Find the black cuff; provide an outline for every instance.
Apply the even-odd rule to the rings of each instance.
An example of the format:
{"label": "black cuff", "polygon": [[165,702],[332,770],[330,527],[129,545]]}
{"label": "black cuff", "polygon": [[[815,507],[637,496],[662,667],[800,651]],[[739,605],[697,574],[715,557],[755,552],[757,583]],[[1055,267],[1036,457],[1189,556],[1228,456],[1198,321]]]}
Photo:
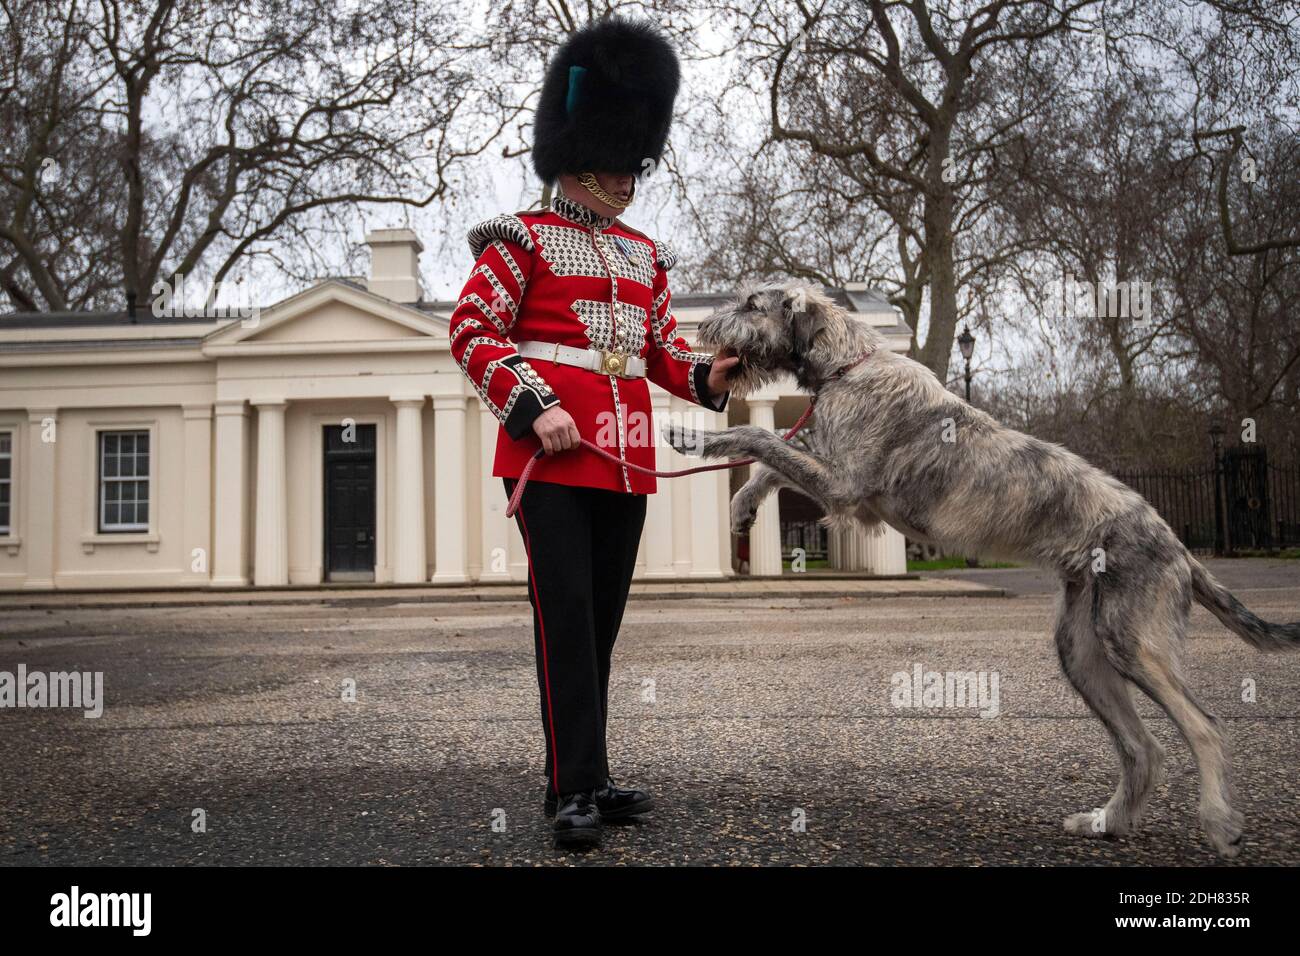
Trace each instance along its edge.
{"label": "black cuff", "polygon": [[693,370],[695,390],[702,406],[716,412],[724,411],[731,391],[723,392],[720,397],[714,396],[709,391],[708,380],[712,366],[712,362],[699,362]]}
{"label": "black cuff", "polygon": [[511,439],[517,440],[531,433],[534,420],[546,409],[559,404],[559,397],[552,393],[544,399],[539,398],[538,394],[530,389],[524,389],[518,396],[510,412],[503,421],[504,428]]}

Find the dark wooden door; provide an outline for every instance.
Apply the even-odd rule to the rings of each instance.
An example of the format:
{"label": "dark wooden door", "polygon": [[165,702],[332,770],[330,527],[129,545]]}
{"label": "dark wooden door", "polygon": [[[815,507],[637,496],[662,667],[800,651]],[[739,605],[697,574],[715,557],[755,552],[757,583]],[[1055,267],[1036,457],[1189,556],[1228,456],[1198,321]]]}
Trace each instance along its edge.
{"label": "dark wooden door", "polygon": [[325,570],[327,579],[373,579],[375,560],[376,501],[375,424],[359,424],[348,427],[330,424],[324,428],[324,465],[325,487],[324,504]]}

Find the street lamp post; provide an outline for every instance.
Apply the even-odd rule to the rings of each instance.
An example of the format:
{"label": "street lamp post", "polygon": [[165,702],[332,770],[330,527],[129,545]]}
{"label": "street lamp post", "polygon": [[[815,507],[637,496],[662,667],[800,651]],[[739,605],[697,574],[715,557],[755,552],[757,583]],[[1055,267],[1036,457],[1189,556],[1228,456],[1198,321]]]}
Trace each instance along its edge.
{"label": "street lamp post", "polygon": [[964,376],[965,386],[965,400],[969,403],[971,399],[971,360],[976,339],[970,332],[968,327],[964,326],[962,332],[957,341],[965,366]]}
{"label": "street lamp post", "polygon": [[[968,326],[963,326],[962,332],[957,341],[964,363],[965,400],[969,404],[971,400],[971,360],[976,339],[970,332]],[[967,556],[966,561],[967,568],[979,568],[978,558]]]}
{"label": "street lamp post", "polygon": [[1223,555],[1228,553],[1231,546],[1227,520],[1226,491],[1223,471],[1222,442],[1225,432],[1224,426],[1216,422],[1208,430],[1212,442],[1215,522],[1215,555]]}

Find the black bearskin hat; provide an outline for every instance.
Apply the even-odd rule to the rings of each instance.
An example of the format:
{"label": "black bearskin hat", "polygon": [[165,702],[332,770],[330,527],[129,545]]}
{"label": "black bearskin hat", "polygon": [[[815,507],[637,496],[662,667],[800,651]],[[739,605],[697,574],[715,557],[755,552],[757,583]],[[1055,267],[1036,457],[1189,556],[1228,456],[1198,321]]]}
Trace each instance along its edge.
{"label": "black bearskin hat", "polygon": [[535,117],[532,164],[543,181],[552,182],[562,173],[603,172],[642,174],[648,160],[658,164],[665,146],[680,78],[679,62],[669,41],[651,23],[610,16],[587,26],[569,36],[548,64]]}

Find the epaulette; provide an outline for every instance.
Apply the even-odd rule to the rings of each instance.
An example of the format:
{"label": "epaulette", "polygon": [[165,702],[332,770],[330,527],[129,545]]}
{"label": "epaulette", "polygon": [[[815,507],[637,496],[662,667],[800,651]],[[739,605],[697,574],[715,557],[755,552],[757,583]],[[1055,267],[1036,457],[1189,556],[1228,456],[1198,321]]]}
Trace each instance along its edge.
{"label": "epaulette", "polygon": [[535,249],[535,245],[527,228],[518,215],[501,214],[474,225],[467,233],[467,238],[473,257],[477,260],[490,243],[495,240],[506,240],[516,243],[531,254]]}
{"label": "epaulette", "polygon": [[644,233],[630,226],[619,219],[615,223],[627,231],[643,238],[652,243],[656,250],[656,263],[666,271],[671,269],[678,260],[676,252],[666,241],[653,239]]}
{"label": "epaulette", "polygon": [[657,257],[657,264],[666,271],[670,270],[676,263],[678,259],[677,253],[670,244],[665,241],[657,241],[655,245]]}

